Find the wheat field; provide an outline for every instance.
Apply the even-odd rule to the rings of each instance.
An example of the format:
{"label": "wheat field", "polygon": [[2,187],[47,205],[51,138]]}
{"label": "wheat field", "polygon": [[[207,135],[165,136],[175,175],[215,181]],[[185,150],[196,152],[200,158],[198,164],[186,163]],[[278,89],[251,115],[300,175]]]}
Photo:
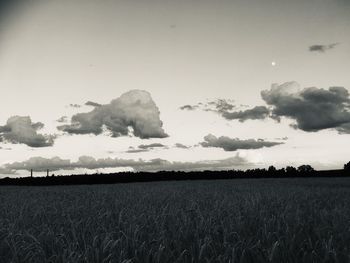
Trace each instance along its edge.
{"label": "wheat field", "polygon": [[235,180],[159,182],[109,185],[34,187],[0,187],[0,262],[189,262],[350,262],[350,178],[297,178],[295,179],[239,179]]}

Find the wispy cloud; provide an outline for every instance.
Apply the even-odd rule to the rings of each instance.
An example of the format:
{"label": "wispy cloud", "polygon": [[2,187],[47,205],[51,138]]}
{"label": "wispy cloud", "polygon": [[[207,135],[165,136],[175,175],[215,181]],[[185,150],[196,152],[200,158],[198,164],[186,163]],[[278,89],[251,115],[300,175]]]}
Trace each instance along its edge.
{"label": "wispy cloud", "polygon": [[167,148],[166,146],[160,143],[153,143],[149,144],[142,144],[137,147],[138,148],[131,147],[125,152],[130,153],[134,153],[147,152],[152,150],[156,148],[163,148],[163,149]]}
{"label": "wispy cloud", "polygon": [[230,112],[231,111],[222,111],[221,113],[222,117],[223,117],[228,120],[233,120],[237,119],[241,122],[243,122],[247,120],[260,120],[265,119],[269,116],[270,112],[270,111],[267,107],[263,106],[257,106],[250,109]]}
{"label": "wispy cloud", "polygon": [[282,144],[284,143],[279,142],[273,142],[267,141],[260,139],[257,140],[253,139],[242,140],[237,138],[232,138],[225,136],[223,136],[217,137],[211,134],[208,135],[204,137],[204,142],[199,143],[204,147],[212,147],[221,148],[225,150],[226,151],[236,151],[240,149],[257,149],[265,147],[270,147]]}
{"label": "wispy cloud", "polygon": [[318,52],[323,53],[329,50],[334,48],[338,45],[340,44],[338,43],[333,43],[331,44],[325,45],[319,44],[310,46],[309,49],[310,52]]}
{"label": "wispy cloud", "polygon": [[191,146],[189,146],[179,143],[177,143],[173,146],[176,148],[187,149],[191,148]]}
{"label": "wispy cloud", "polygon": [[248,120],[261,120],[269,117],[270,111],[267,107],[263,106],[256,106],[252,108],[243,110],[236,110],[237,106],[233,104],[233,100],[220,99],[216,99],[218,100],[209,101],[205,103],[200,103],[193,105],[185,105],[179,108],[182,110],[187,110],[191,111],[199,109],[205,111],[215,112],[220,115],[224,118],[228,120],[238,120],[241,122]]}
{"label": "wispy cloud", "polygon": [[163,148],[166,146],[160,143],[153,143],[151,144],[143,144],[138,146],[138,148],[143,149],[148,149],[159,148]]}

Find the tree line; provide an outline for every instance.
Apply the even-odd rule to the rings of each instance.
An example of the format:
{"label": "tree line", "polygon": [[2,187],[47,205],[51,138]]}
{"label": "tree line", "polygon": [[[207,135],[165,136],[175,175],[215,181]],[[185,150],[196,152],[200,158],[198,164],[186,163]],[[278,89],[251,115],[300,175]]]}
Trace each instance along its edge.
{"label": "tree line", "polygon": [[169,171],[147,172],[124,172],[103,174],[103,173],[67,175],[52,175],[44,177],[31,177],[11,178],[7,177],[0,180],[0,185],[67,185],[90,184],[107,184],[120,183],[143,182],[161,181],[182,180],[208,180],[227,179],[260,178],[308,177],[344,177],[350,175],[350,162],[345,164],[343,169],[336,170],[318,171],[309,165],[302,165],[298,167],[288,166],[284,168],[278,169],[272,165],[267,168],[248,169],[244,171],[240,170],[226,170],[214,171],[210,170],[198,171]]}

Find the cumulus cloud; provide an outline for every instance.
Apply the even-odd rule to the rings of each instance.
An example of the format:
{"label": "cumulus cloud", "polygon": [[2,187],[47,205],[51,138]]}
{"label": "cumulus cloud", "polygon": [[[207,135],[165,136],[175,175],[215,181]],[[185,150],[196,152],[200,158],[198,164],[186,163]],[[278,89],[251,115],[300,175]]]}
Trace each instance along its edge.
{"label": "cumulus cloud", "polygon": [[89,101],[84,104],[88,106],[99,107],[103,105],[100,104],[95,102]]}
{"label": "cumulus cloud", "polygon": [[334,48],[338,45],[340,44],[338,43],[334,43],[326,45],[321,45],[319,44],[310,46],[309,49],[310,52],[318,52],[323,53],[329,50]]}
{"label": "cumulus cloud", "polygon": [[268,117],[270,112],[268,108],[264,106],[258,106],[242,111],[228,112],[230,111],[222,111],[221,114],[225,119],[231,120],[236,119],[240,121],[241,122],[243,122],[250,119],[253,120],[257,120],[264,119]]}
{"label": "cumulus cloud", "polygon": [[25,144],[31,147],[45,147],[53,145],[55,136],[51,135],[47,135],[39,134],[37,131],[44,127],[44,124],[40,122],[34,123],[30,120],[32,119],[28,116],[13,116],[8,119],[6,125],[0,127],[0,140],[6,142],[17,144]]}
{"label": "cumulus cloud", "polygon": [[277,142],[273,142],[267,141],[260,139],[257,140],[253,139],[241,140],[237,138],[232,138],[225,136],[223,136],[217,137],[211,134],[208,135],[204,137],[204,142],[199,143],[204,147],[215,147],[224,149],[226,151],[235,151],[239,149],[257,149],[265,147],[270,147],[278,145],[283,143]]}
{"label": "cumulus cloud", "polygon": [[296,120],[294,127],[308,132],[317,131],[324,129],[333,128],[344,133],[350,133],[350,114],[349,110],[350,102],[349,93],[344,87],[331,87],[328,89],[324,89],[312,87],[301,89],[298,83],[294,82],[288,82],[280,85],[273,84],[270,90],[265,90],[260,93],[264,101],[273,107],[272,111],[272,115],[278,119],[281,117],[286,117]]}
{"label": "cumulus cloud", "polygon": [[96,107],[90,112],[73,115],[70,125],[66,125],[58,126],[58,129],[71,134],[93,134],[97,135],[102,133],[104,127],[111,132],[112,137],[127,136],[130,132],[135,136],[145,139],[150,138],[163,138],[168,136],[162,128],[162,122],[160,119],[160,113],[158,108],[148,92],[140,90],[133,90],[123,94],[119,98],[112,100],[110,104],[102,105],[100,107]]}
{"label": "cumulus cloud", "polygon": [[25,161],[6,164],[0,168],[0,174],[2,170],[8,174],[14,173],[17,171],[24,170],[29,171],[33,168],[33,171],[45,171],[48,169],[52,171],[63,170],[73,170],[77,168],[91,169],[114,168],[129,167],[136,171],[154,171],[167,170],[182,171],[193,170],[216,169],[229,169],[248,164],[246,159],[237,154],[230,158],[219,160],[212,160],[192,162],[172,162],[162,159],[140,160],[134,160],[114,158],[104,158],[96,159],[90,156],[82,156],[75,162],[57,157],[49,158],[37,157],[33,157]]}

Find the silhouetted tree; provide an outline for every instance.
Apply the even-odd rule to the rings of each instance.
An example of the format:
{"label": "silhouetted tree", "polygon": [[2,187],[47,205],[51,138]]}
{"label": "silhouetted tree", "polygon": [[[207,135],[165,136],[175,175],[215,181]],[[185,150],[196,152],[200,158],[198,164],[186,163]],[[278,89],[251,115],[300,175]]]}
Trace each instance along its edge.
{"label": "silhouetted tree", "polygon": [[291,174],[295,174],[297,171],[297,169],[295,167],[291,166],[287,166],[286,168],[286,172]]}
{"label": "silhouetted tree", "polygon": [[278,170],[280,174],[281,172],[282,174],[286,172],[285,168],[282,168]]}
{"label": "silhouetted tree", "polygon": [[302,173],[306,173],[313,172],[314,170],[314,168],[312,166],[308,165],[302,165],[298,167],[298,171]]}
{"label": "silhouetted tree", "polygon": [[344,170],[349,171],[350,171],[350,162],[349,162],[345,164],[344,165]]}
{"label": "silhouetted tree", "polygon": [[277,169],[273,166],[271,166],[273,165],[269,166],[268,171],[270,173],[275,173]]}

